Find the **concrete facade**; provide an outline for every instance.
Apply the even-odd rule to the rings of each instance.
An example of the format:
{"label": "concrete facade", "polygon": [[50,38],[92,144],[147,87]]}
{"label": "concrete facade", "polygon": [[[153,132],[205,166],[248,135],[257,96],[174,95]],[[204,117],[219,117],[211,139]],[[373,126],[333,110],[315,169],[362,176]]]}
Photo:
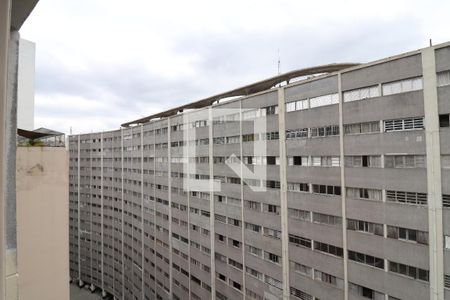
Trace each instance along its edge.
{"label": "concrete facade", "polygon": [[69,300],[69,269],[68,204],[68,179],[66,175],[68,171],[68,151],[63,147],[17,147],[17,233],[18,277],[19,300]]}
{"label": "concrete facade", "polygon": [[[70,161],[69,176],[70,277],[81,285],[88,284],[120,299],[285,299],[322,300],[327,299],[442,300],[450,297],[450,45],[446,43],[304,80],[197,110],[114,131],[69,136]],[[267,173],[267,178],[250,181],[243,176],[245,167],[257,173]],[[195,189],[186,178],[205,179],[210,190]],[[255,157],[254,143],[265,140],[266,156]],[[224,161],[233,154],[240,158],[238,173]],[[255,134],[254,120],[265,117],[265,132]],[[238,113],[219,116],[221,109],[232,109]],[[196,153],[184,152],[185,145],[192,145]],[[268,188],[265,192],[253,191],[255,186]],[[186,138],[185,132],[195,133],[195,139]],[[212,189],[219,181],[221,190]]]}

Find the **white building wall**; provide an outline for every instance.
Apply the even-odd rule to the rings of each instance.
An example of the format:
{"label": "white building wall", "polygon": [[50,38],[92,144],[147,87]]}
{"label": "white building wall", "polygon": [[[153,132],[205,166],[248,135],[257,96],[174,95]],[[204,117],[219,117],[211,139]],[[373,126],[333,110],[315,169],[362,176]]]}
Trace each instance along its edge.
{"label": "white building wall", "polygon": [[35,74],[35,43],[20,38],[19,50],[18,95],[17,127],[21,129],[32,130],[34,129],[34,96]]}

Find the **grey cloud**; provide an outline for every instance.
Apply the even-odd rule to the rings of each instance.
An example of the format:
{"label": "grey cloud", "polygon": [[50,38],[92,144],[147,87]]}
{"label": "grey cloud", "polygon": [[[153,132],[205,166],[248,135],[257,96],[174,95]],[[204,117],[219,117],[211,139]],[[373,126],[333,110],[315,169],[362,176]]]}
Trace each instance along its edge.
{"label": "grey cloud", "polygon": [[[340,24],[324,23],[324,27],[313,30],[309,28],[293,27],[281,32],[260,31],[250,33],[232,32],[227,34],[197,33],[187,33],[182,40],[176,41],[173,51],[182,55],[194,55],[200,59],[194,63],[195,74],[188,78],[165,78],[154,72],[137,64],[125,66],[121,65],[118,57],[118,64],[106,65],[95,62],[95,58],[89,58],[93,62],[86,71],[75,71],[65,68],[49,57],[43,56],[37,67],[37,93],[42,96],[59,94],[71,96],[79,96],[104,103],[107,108],[95,113],[99,118],[104,118],[117,116],[116,126],[125,121],[121,116],[132,115],[137,118],[148,114],[156,108],[160,110],[199,99],[264,78],[275,75],[277,71],[277,48],[281,50],[282,71],[335,62],[364,62],[417,48],[417,42],[424,39],[417,23],[409,19],[399,19],[387,22],[376,22],[372,20],[354,25],[350,21]],[[38,106],[39,113],[44,116],[50,116],[57,113],[56,109]],[[68,116],[75,118],[77,114],[86,114],[82,109],[64,112]]]}

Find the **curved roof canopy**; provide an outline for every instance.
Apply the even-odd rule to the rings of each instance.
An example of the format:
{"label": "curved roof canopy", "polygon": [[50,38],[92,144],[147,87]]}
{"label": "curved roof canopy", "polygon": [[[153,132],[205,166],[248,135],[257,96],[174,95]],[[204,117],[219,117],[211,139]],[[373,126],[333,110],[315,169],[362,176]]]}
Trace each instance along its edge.
{"label": "curved roof canopy", "polygon": [[212,105],[215,102],[225,98],[239,96],[245,96],[257,93],[271,88],[278,84],[286,81],[287,82],[294,78],[311,75],[325,73],[329,73],[359,65],[354,63],[340,63],[338,64],[331,64],[318,66],[302,69],[292,71],[282,74],[235,89],[184,105],[173,108],[172,109],[155,114],[129,122],[122,124],[121,127],[128,127],[132,125],[136,125],[146,123],[154,119],[165,118],[174,115],[187,109],[196,109]]}

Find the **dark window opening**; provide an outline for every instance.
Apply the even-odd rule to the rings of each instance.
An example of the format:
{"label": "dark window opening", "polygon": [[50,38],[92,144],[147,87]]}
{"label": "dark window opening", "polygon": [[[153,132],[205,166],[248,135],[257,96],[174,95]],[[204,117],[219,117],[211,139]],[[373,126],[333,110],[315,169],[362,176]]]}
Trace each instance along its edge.
{"label": "dark window opening", "polygon": [[274,156],[267,156],[267,165],[275,165],[276,163],[276,157]]}
{"label": "dark window opening", "polygon": [[440,116],[439,114],[439,119],[440,127],[450,127],[450,114],[441,114]]}
{"label": "dark window opening", "polygon": [[293,159],[293,165],[302,165],[302,160],[301,156],[294,156]]}
{"label": "dark window opening", "polygon": [[369,167],[369,160],[368,156],[362,156],[362,167]]}

